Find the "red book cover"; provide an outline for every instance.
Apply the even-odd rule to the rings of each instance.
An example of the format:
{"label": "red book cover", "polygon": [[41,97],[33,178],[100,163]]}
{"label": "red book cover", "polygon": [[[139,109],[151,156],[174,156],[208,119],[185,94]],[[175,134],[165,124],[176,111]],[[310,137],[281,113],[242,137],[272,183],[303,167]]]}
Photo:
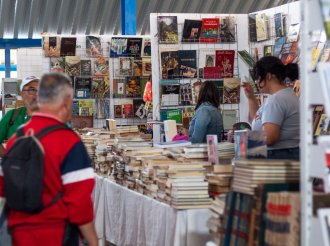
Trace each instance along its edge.
{"label": "red book cover", "polygon": [[234,65],[235,51],[233,50],[216,50],[216,67],[219,67],[220,69],[220,78],[232,78],[234,74]]}
{"label": "red book cover", "polygon": [[289,53],[286,57],[283,63],[285,65],[289,64],[290,63],[296,63],[299,56],[299,52],[298,43],[297,41],[295,42],[293,42]]}
{"label": "red book cover", "polygon": [[204,67],[204,73],[203,78],[208,79],[212,79],[221,78],[220,73],[221,71],[220,67]]}
{"label": "red book cover", "polygon": [[202,25],[200,38],[200,42],[203,43],[217,43],[219,39],[219,25],[220,19],[218,18],[203,18],[202,21]]}
{"label": "red book cover", "polygon": [[124,104],[123,107],[123,114],[125,117],[126,118],[132,118],[134,117],[133,104]]}

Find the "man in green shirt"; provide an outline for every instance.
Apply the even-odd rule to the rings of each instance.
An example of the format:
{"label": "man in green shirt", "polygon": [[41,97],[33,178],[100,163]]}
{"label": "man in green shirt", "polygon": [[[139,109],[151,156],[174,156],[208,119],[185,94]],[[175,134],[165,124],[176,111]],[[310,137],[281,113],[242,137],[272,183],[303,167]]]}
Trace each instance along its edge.
{"label": "man in green shirt", "polygon": [[18,127],[25,123],[31,118],[31,114],[38,109],[37,100],[37,95],[39,80],[40,79],[34,76],[31,76],[24,78],[20,86],[21,94],[22,99],[25,106],[24,107],[11,110],[4,115],[0,122],[0,157],[4,157],[5,150],[3,144],[6,141],[15,133]]}

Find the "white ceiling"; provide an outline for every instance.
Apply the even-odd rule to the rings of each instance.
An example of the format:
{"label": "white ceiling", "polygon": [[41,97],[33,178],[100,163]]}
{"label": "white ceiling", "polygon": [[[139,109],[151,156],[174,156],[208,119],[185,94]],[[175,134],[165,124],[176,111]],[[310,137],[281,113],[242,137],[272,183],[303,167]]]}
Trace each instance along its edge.
{"label": "white ceiling", "polygon": [[[41,33],[44,32],[55,34],[76,35],[114,35],[121,34],[120,0],[0,0],[0,38],[39,38]],[[149,34],[149,13],[248,13],[281,5],[295,0],[136,0],[137,18],[137,34]]]}

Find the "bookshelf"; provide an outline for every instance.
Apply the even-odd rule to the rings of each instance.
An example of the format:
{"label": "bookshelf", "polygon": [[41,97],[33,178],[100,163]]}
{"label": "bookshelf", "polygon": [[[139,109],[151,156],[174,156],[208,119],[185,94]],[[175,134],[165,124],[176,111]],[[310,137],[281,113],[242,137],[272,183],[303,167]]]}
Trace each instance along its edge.
{"label": "bookshelf", "polygon": [[[150,16],[150,24],[152,52],[153,54],[152,59],[153,97],[153,120],[161,120],[161,111],[172,109],[177,109],[184,110],[190,107],[194,108],[195,104],[189,105],[184,105],[180,104],[180,99],[176,106],[162,105],[162,79],[163,81],[161,70],[161,52],[165,52],[173,50],[196,50],[197,76],[196,78],[182,78],[184,77],[166,78],[170,80],[174,79],[177,80],[176,84],[181,85],[191,83],[200,79],[203,81],[208,80],[213,80],[217,81],[222,80],[217,76],[213,79],[203,78],[199,78],[200,58],[201,53],[205,50],[211,50],[215,53],[216,50],[235,50],[233,77],[238,77],[242,79],[248,74],[248,68],[241,59],[238,59],[237,50],[248,49],[247,28],[247,15],[231,14],[190,14],[164,13],[160,14],[152,13]],[[236,23],[235,27],[236,37],[236,42],[228,43],[229,42],[217,43],[182,42],[182,34],[185,20],[202,20],[202,18],[218,18],[229,17],[227,16],[236,17]],[[178,36],[179,40],[178,44],[159,44],[159,37],[157,25],[157,18],[160,16],[177,16],[178,30]],[[226,104],[221,104],[221,109],[228,110],[237,110],[236,121],[247,121],[247,103],[246,99],[243,95],[243,91],[240,91],[240,103]],[[161,142],[161,125],[153,125],[154,137],[154,142]]]}
{"label": "bookshelf", "polygon": [[329,245],[328,235],[324,234],[326,230],[322,230],[322,226],[325,222],[325,218],[313,216],[313,178],[321,178],[324,183],[326,193],[330,192],[329,176],[324,157],[324,149],[317,143],[314,144],[313,137],[312,120],[313,105],[320,104],[324,104],[325,101],[320,90],[320,77],[317,71],[313,71],[309,68],[312,61],[311,53],[312,41],[311,43],[313,31],[319,31],[324,29],[320,5],[319,0],[301,0],[301,33],[300,37],[301,43],[301,57],[300,61],[301,83],[301,97],[300,112],[301,132],[300,130],[301,140],[301,216],[301,241],[303,246],[308,245]]}

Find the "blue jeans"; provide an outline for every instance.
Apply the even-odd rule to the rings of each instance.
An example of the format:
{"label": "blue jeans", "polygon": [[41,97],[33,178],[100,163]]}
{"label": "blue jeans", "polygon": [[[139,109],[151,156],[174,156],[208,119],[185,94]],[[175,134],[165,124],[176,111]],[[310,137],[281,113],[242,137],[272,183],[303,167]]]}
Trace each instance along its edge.
{"label": "blue jeans", "polygon": [[284,159],[295,160],[299,161],[300,157],[300,152],[299,147],[295,147],[297,148],[279,149],[275,149],[266,151],[268,152],[268,159]]}

